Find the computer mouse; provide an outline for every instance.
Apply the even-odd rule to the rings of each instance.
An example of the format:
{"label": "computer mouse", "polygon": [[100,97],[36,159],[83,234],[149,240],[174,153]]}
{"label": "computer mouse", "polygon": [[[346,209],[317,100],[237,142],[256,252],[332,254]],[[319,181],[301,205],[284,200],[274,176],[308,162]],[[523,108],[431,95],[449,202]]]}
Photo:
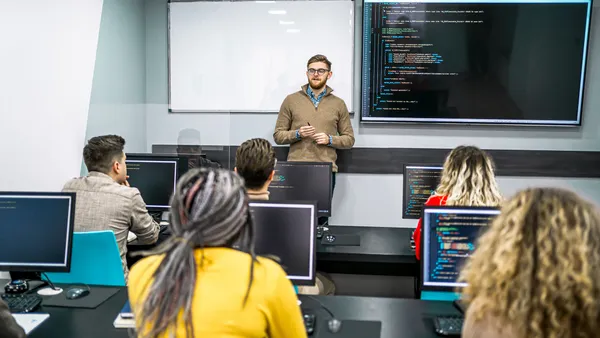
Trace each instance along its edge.
{"label": "computer mouse", "polygon": [[342,324],[343,323],[339,320],[334,318],[328,321],[328,330],[332,333],[336,333],[340,331]]}
{"label": "computer mouse", "polygon": [[76,287],[69,289],[66,293],[66,298],[69,299],[77,299],[82,298],[86,296],[90,293],[89,289],[85,288]]}

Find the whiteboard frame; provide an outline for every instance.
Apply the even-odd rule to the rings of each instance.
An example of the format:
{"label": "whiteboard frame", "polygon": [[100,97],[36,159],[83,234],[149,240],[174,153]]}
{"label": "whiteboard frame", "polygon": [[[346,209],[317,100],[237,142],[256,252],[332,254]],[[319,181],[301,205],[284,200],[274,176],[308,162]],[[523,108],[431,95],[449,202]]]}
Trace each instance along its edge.
{"label": "whiteboard frame", "polygon": [[[349,112],[350,116],[354,116],[355,110],[359,109],[361,88],[361,66],[362,62],[356,62],[357,58],[361,57],[360,51],[362,50],[362,16],[363,0],[296,0],[300,1],[349,1],[354,3],[354,30],[353,34],[354,38],[353,47],[352,67],[353,71],[352,78],[352,105],[353,109]],[[278,114],[280,111],[258,110],[190,110],[172,109],[171,90],[171,47],[170,43],[171,17],[171,3],[200,2],[257,2],[254,0],[234,0],[230,1],[222,0],[167,0],[167,73],[168,88],[168,114],[189,113],[210,113],[239,114]],[[360,27],[356,26],[360,22]],[[289,1],[297,1],[295,0],[286,0]]]}

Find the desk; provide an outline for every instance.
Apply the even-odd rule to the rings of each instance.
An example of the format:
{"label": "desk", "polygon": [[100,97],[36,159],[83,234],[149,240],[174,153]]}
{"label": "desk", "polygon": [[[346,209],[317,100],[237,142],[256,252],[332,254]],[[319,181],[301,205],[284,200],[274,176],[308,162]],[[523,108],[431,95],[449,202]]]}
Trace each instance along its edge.
{"label": "desk", "polygon": [[[460,314],[450,302],[439,302],[403,299],[333,296],[316,296],[339,320],[370,320],[382,322],[381,338],[405,337],[426,338],[438,338],[433,329],[433,316],[444,314]],[[65,338],[88,338],[129,337],[126,329],[114,329],[113,321],[128,297],[124,288],[96,309],[82,309],[51,307],[42,307],[41,312],[46,312],[50,314],[50,318],[43,323],[30,334],[30,338],[60,337]],[[314,300],[301,295],[302,307],[317,312],[317,321],[329,319],[328,315]],[[351,336],[342,335],[338,338],[356,338]],[[320,332],[316,332],[311,338],[318,338]]]}
{"label": "desk", "polygon": [[347,226],[329,226],[329,232],[335,235],[355,235],[361,237],[360,246],[323,245],[319,239],[317,246],[317,270],[331,273],[338,273],[372,275],[403,276],[415,277],[418,273],[418,266],[414,252],[410,246],[410,238],[414,229],[401,228],[360,227]]}

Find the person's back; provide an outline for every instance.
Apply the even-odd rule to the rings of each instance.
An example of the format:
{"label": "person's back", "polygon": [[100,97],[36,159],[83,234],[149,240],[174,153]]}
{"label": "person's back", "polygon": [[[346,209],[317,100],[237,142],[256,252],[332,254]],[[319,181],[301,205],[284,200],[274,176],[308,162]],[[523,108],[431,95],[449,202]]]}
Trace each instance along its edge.
{"label": "person's back", "polygon": [[242,178],[233,172],[219,169],[205,168],[191,170],[181,177],[171,201],[171,230],[173,235],[154,251],[155,255],[145,258],[132,267],[128,290],[131,307],[135,315],[138,338],[173,337],[194,337],[295,338],[306,338],[306,331],[294,289],[282,268],[274,261],[256,256],[254,252],[254,226]]}
{"label": "person's back", "polygon": [[135,233],[139,244],[154,244],[158,238],[160,227],[148,213],[147,209],[138,189],[129,187],[127,181],[127,175],[125,161],[125,156],[122,150],[125,142],[121,137],[109,135],[91,138],[84,149],[84,160],[90,172],[86,177],[75,178],[67,182],[63,188],[63,192],[74,192],[77,196],[74,231],[82,232],[112,230],[115,234],[116,239],[120,252],[125,279],[129,278],[126,259],[127,247],[127,239],[129,231]]}
{"label": "person's back", "polygon": [[[282,268],[275,262],[266,258],[258,257],[254,265],[254,276],[248,299],[244,306],[244,299],[248,289],[251,258],[249,254],[229,248],[205,248],[204,253],[204,264],[197,263],[197,271],[198,275],[191,304],[195,337],[238,337],[243,338],[284,337],[299,337],[292,332],[305,330],[301,322],[297,320],[301,314],[291,283]],[[150,281],[164,256],[151,256],[140,261],[131,269],[129,292],[130,302],[136,303],[146,299],[149,285],[146,281]],[[185,337],[185,326],[180,320],[176,337]],[[201,262],[202,250],[195,250],[196,262]],[[168,337],[167,333],[158,337]]]}
{"label": "person's back", "polygon": [[467,261],[461,273],[460,281],[467,284],[462,293],[462,301],[467,307],[462,337],[469,338],[483,337],[494,338],[587,338],[598,337],[600,330],[600,254],[600,212],[591,204],[569,191],[551,188],[531,188],[520,192],[504,204],[501,211],[489,228],[480,238],[476,249]]}
{"label": "person's back", "polygon": [[[425,206],[441,206],[445,205],[466,206],[499,206],[502,201],[502,197],[498,188],[494,173],[494,164],[492,159],[485,151],[473,146],[458,146],[450,152],[445,161],[440,182],[434,194],[425,202]],[[419,219],[417,226],[412,236],[414,241],[416,258],[420,260],[420,250],[422,219]]]}

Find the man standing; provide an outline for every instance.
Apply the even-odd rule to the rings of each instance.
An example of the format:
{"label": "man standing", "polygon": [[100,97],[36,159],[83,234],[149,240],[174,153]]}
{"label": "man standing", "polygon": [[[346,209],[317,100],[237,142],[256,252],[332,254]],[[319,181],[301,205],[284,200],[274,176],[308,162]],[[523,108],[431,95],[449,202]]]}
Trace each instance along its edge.
{"label": "man standing", "polygon": [[[335,188],[335,173],[339,170],[336,164],[337,156],[336,149],[350,149],[354,144],[355,140],[348,110],[344,101],[331,93],[334,90],[326,85],[327,81],[332,76],[331,63],[325,55],[315,55],[308,60],[306,73],[308,80],[308,84],[304,85],[300,91],[287,96],[282,104],[277,120],[274,133],[274,139],[277,144],[290,144],[290,148],[287,161],[300,161],[331,162],[333,170],[332,177],[332,184]],[[319,223],[324,224],[321,218]]]}

